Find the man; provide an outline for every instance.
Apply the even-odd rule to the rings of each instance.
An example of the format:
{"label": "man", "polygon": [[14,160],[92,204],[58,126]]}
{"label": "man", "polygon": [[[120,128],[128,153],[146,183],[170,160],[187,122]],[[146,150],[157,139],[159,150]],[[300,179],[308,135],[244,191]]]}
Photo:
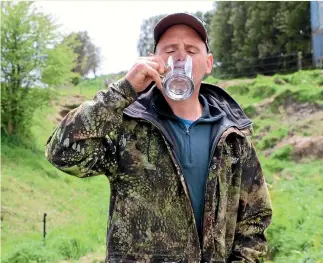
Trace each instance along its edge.
{"label": "man", "polygon": [[[209,52],[207,33],[200,19],[187,14],[179,13],[164,17],[154,28],[155,54],[140,58],[123,78],[111,85],[108,90],[99,92],[93,101],[85,102],[67,115],[47,142],[46,155],[49,161],[64,172],[80,177],[104,174],[110,179],[111,189],[111,197],[106,262],[259,262],[259,258],[266,252],[266,241],[264,231],[270,223],[272,212],[267,187],[254,149],[250,141],[251,122],[236,102],[224,91],[218,87],[202,83],[203,76],[212,72],[213,58]],[[189,99],[182,101],[173,101],[164,95],[160,76],[166,73],[165,63],[170,55],[177,61],[183,61],[188,54],[192,57],[193,67],[194,93]]]}

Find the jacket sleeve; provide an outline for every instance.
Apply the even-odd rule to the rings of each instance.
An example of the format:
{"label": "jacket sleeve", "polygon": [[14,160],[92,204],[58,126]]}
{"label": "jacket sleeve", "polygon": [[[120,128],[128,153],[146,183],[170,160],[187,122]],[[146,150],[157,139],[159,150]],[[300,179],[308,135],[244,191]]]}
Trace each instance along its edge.
{"label": "jacket sleeve", "polygon": [[264,232],[271,222],[272,214],[272,208],[269,193],[261,167],[254,148],[247,138],[248,144],[247,142],[243,150],[242,175],[241,189],[238,215],[233,248],[231,253],[229,262],[232,263],[256,263],[260,262],[260,258],[266,254],[267,250],[267,241]]}
{"label": "jacket sleeve", "polygon": [[118,81],[110,85],[107,91],[102,91],[98,92],[92,101],[87,101],[83,103],[77,108],[69,112],[54,131],[48,140],[46,145],[45,154],[46,158],[57,168],[69,174],[79,177],[85,177],[107,173],[113,173],[117,166],[116,152],[118,131],[121,125],[122,119],[123,109],[132,103],[137,97],[136,93],[129,82],[124,77]]}

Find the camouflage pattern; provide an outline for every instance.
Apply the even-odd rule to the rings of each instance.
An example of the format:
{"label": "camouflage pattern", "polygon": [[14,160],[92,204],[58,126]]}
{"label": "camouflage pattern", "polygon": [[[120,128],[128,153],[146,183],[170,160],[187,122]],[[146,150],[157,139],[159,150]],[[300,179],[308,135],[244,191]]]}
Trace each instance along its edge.
{"label": "camouflage pattern", "polygon": [[150,118],[136,112],[123,110],[137,100],[137,96],[126,78],[110,85],[109,91],[102,91],[97,94],[93,101],[85,102],[77,108],[68,113],[49,139],[46,148],[46,158],[59,169],[74,176],[83,177],[106,174],[111,182],[111,195],[106,262],[257,262],[266,251],[266,239],[263,233],[270,223],[272,211],[267,187],[255,151],[250,142],[250,127],[240,130],[234,127],[228,127],[221,135],[212,155],[206,187],[203,229],[203,245],[199,241],[193,212],[183,175],[173,152],[171,142],[165,134],[163,127]]}

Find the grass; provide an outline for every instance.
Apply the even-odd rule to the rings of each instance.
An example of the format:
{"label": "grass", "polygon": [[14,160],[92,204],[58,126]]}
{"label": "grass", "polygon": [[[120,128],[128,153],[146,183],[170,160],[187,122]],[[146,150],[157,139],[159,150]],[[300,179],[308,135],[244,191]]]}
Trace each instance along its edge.
{"label": "grass", "polygon": [[[32,147],[22,146],[2,138],[2,151],[1,156],[3,165],[2,170],[2,212],[1,216],[2,224],[2,234],[1,238],[3,262],[54,262],[66,258],[76,259],[92,251],[101,250],[104,256],[104,250],[101,245],[105,243],[109,197],[109,184],[106,176],[99,176],[94,178],[80,179],[64,174],[51,165],[44,157],[44,146],[55,125],[48,116],[55,113],[53,108],[49,106],[36,113],[32,131],[35,139]],[[47,212],[47,229],[46,246],[43,245],[43,214]]]}
{"label": "grass", "polygon": [[120,78],[124,76],[124,74],[120,73],[118,74],[114,74],[102,76],[98,77],[94,79],[86,79],[80,82],[78,85],[74,86],[70,85],[71,86],[62,87],[58,88],[58,94],[61,96],[68,96],[79,95],[83,96],[87,99],[89,100],[93,98],[96,93],[101,90],[105,90],[106,88],[104,82],[106,79],[111,81],[120,79]]}
{"label": "grass", "polygon": [[268,179],[270,186],[270,193],[273,206],[273,221],[266,233],[269,241],[269,253],[268,257],[272,260],[267,262],[283,263],[288,262],[321,262],[323,255],[323,236],[322,232],[323,218],[323,182],[322,178],[323,170],[322,164],[319,160],[302,163],[284,162],[279,165],[284,168],[278,173],[275,172],[275,165],[269,166],[266,164],[266,160],[262,160],[265,167],[266,174],[273,174]]}
{"label": "grass", "polygon": [[[45,159],[43,152],[45,143],[55,126],[56,109],[50,105],[36,112],[32,129],[35,140],[26,147],[13,140],[2,139],[2,233],[2,260],[6,263],[45,262],[58,262],[66,258],[69,262],[76,262],[81,257],[89,253],[99,251],[104,256],[109,196],[109,184],[107,178],[103,176],[85,179],[76,178],[60,172]],[[258,76],[249,84],[243,83],[228,87],[227,91],[242,105],[248,115],[253,118],[254,126],[253,142],[257,150],[268,185],[273,206],[273,220],[266,232],[269,244],[269,251],[265,263],[305,262],[322,263],[323,253],[323,171],[322,160],[306,159],[297,162],[292,159],[293,148],[290,144],[273,151],[274,146],[279,142],[295,134],[303,136],[323,136],[323,110],[297,119],[298,112],[289,116],[282,105],[292,99],[296,104],[323,105],[323,70],[297,72],[289,75],[276,75],[272,77]],[[97,91],[104,88],[103,84],[105,76],[94,80],[85,80],[75,87],[60,88],[53,99],[58,100],[74,95],[82,95],[87,99],[91,99]],[[45,246],[43,242],[43,214],[47,212],[47,234]],[[205,81],[212,83],[218,83],[222,81],[209,76]],[[269,101],[264,107],[258,107],[264,101]],[[267,150],[272,150],[270,155],[264,155]]]}
{"label": "grass", "polygon": [[[253,142],[256,147],[269,188],[273,207],[273,218],[272,223],[266,232],[269,244],[269,252],[265,262],[269,263],[304,262],[322,263],[323,255],[323,171],[322,160],[309,159],[298,162],[293,161],[291,157],[294,148],[288,144],[281,148],[274,151],[267,158],[263,154],[265,150],[272,149],[277,143],[294,134],[305,136],[323,136],[320,122],[323,118],[323,110],[312,115],[296,118],[297,111],[289,116],[284,110],[284,104],[294,100],[296,106],[304,103],[313,108],[323,104],[323,89],[322,85],[323,73],[322,69],[313,71],[302,71],[287,75],[276,75],[272,77],[257,76],[251,84],[239,84],[235,86],[228,87],[227,91],[239,102],[253,120],[254,124],[254,131]],[[259,108],[259,104],[266,100],[270,101],[267,106]]]}

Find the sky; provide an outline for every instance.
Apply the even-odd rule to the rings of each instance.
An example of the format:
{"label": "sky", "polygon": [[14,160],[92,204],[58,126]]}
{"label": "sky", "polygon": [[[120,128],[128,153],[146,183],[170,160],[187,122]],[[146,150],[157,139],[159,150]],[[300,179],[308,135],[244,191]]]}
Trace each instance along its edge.
{"label": "sky", "polygon": [[91,1],[40,1],[35,3],[39,10],[52,15],[56,22],[61,25],[60,31],[66,33],[81,31],[88,31],[93,43],[101,49],[101,53],[103,60],[98,74],[103,74],[116,73],[129,70],[138,57],[137,44],[140,32],[140,27],[144,19],[161,14],[167,14],[175,12],[193,12],[200,11],[205,12],[213,9],[213,5],[214,1],[160,1],[122,1]]}

